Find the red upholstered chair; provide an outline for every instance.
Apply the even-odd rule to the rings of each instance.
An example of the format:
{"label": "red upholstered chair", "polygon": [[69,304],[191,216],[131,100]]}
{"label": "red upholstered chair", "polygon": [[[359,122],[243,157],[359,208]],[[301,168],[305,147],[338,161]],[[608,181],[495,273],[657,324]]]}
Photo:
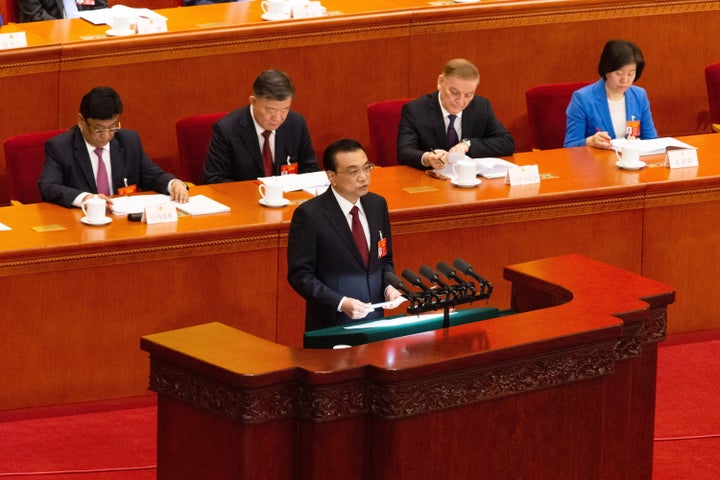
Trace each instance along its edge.
{"label": "red upholstered chair", "polygon": [[18,21],[18,0],[0,0],[0,15],[2,15],[2,23],[5,24]]}
{"label": "red upholstered chair", "polygon": [[397,138],[402,106],[412,99],[398,99],[373,103],[367,106],[367,110],[370,138],[370,153],[373,157],[371,160],[376,164],[380,166],[390,166],[398,164],[397,157]]}
{"label": "red upholstered chair", "polygon": [[539,150],[558,148],[562,148],[564,141],[566,126],[566,110],[573,92],[591,82],[569,82],[565,83],[546,84],[530,87],[525,92],[532,147]]}
{"label": "red upholstered chair", "polygon": [[47,140],[66,131],[64,130],[48,131],[14,136],[6,139],[4,143],[4,148],[10,198],[13,203],[36,203],[42,201],[37,184],[44,160],[44,145]]}
{"label": "red upholstered chair", "polygon": [[227,114],[227,112],[212,113],[190,116],[179,119],[176,123],[176,133],[179,157],[180,162],[185,171],[185,179],[195,184],[201,184],[204,178],[203,167],[212,133],[212,127],[215,122]]}
{"label": "red upholstered chair", "polygon": [[709,108],[713,131],[720,132],[720,62],[706,66],[705,73],[707,88],[707,92],[709,104]]}

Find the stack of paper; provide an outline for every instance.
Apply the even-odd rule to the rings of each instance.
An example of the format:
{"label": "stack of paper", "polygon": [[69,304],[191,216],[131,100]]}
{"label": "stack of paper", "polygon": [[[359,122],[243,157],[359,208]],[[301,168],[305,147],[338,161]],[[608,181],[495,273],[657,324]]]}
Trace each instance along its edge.
{"label": "stack of paper", "polygon": [[153,195],[141,195],[116,197],[112,199],[112,204],[111,209],[113,214],[118,215],[126,215],[132,213],[142,213],[147,205],[167,202],[171,201],[169,195],[157,194]]}
{"label": "stack of paper", "polygon": [[265,184],[281,185],[284,192],[288,192],[304,190],[311,191],[325,190],[330,183],[325,171],[319,171],[309,173],[284,175],[268,177],[261,177],[257,179]]}
{"label": "stack of paper", "polygon": [[[485,157],[481,158],[474,158],[464,157],[474,162],[476,166],[476,175],[479,175],[489,179],[494,178],[505,178],[508,169],[518,165],[500,158]],[[437,170],[435,172],[452,180],[456,179],[457,175],[455,174],[454,165],[457,162],[449,162],[443,169]]]}
{"label": "stack of paper", "polygon": [[629,148],[634,150],[638,150],[641,156],[650,155],[665,154],[668,147],[695,149],[694,147],[671,137],[642,140],[638,139],[613,139],[611,142],[613,150],[622,151],[623,148]]}
{"label": "stack of paper", "polygon": [[191,215],[200,215],[229,212],[231,208],[204,195],[194,195],[196,196],[191,196],[188,202],[183,204],[174,202],[177,208],[184,213]]}

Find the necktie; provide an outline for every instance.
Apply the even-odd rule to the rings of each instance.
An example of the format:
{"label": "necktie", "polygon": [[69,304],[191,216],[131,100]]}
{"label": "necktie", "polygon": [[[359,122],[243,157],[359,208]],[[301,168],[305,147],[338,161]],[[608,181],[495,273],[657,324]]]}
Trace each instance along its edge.
{"label": "necktie", "polygon": [[94,151],[98,157],[98,165],[96,181],[97,190],[98,194],[110,195],[108,178],[107,171],[105,164],[102,157],[103,149],[101,148],[96,148]]}
{"label": "necktie", "polygon": [[453,114],[448,116],[449,122],[447,133],[447,136],[448,150],[459,143],[458,135],[454,127],[454,122],[457,116]]}
{"label": "necktie", "polygon": [[356,244],[359,250],[365,264],[367,266],[369,262],[369,253],[366,236],[359,218],[359,210],[357,206],[353,206],[350,212],[352,219],[352,233]]}
{"label": "necktie", "polygon": [[262,134],[264,138],[263,150],[262,151],[264,169],[264,173],[266,177],[273,176],[273,162],[272,155],[269,143],[269,139],[272,132],[268,130],[264,130]]}

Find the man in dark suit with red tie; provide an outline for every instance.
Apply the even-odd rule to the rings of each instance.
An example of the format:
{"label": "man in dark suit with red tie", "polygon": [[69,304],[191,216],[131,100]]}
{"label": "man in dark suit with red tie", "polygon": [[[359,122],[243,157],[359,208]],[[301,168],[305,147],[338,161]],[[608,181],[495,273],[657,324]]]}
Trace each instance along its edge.
{"label": "man in dark suit with red tie", "polygon": [[55,203],[67,207],[80,207],[83,201],[94,194],[107,198],[118,193],[119,189],[133,186],[140,190],[153,190],[159,193],[170,194],[171,199],[183,203],[187,202],[189,197],[186,184],[163,170],[149,159],[142,147],[138,134],[134,131],[122,129],[119,117],[123,110],[119,95],[111,87],[96,87],[86,94],[81,101],[77,124],[68,131],[50,139],[45,143],[45,159],[38,184],[43,201]]}
{"label": "man in dark suit with red tie", "polygon": [[306,173],[318,170],[317,161],[305,120],[302,115],[290,110],[295,91],[292,81],[285,73],[275,70],[268,70],[259,75],[253,85],[253,93],[249,98],[249,104],[228,114],[214,124],[204,168],[204,183],[216,183],[254,179],[286,173]]}
{"label": "man in dark suit with red tie", "polygon": [[287,254],[289,283],[306,301],[306,331],[330,327],[383,316],[383,309],[372,309],[370,304],[399,299],[401,293],[385,282],[384,277],[387,272],[394,272],[389,214],[385,198],[369,192],[370,174],[373,168],[362,146],[356,140],[342,139],[331,144],[324,153],[323,164],[332,185],[326,192],[300,205],[294,213],[289,232]]}
{"label": "man in dark suit with red tie", "polygon": [[441,169],[448,163],[448,153],[455,152],[462,153],[472,158],[506,156],[514,154],[515,145],[511,134],[495,116],[488,99],[474,94],[479,83],[479,73],[475,65],[465,59],[453,59],[448,61],[438,79],[436,92],[425,95],[404,105],[402,109],[397,142],[398,160],[400,164],[421,168]]}

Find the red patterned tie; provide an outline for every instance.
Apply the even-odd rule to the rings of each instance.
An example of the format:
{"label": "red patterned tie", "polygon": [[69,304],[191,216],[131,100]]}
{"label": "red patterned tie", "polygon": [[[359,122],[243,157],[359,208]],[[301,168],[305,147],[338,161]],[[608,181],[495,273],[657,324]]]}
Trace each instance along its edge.
{"label": "red patterned tie", "polygon": [[96,182],[97,190],[98,194],[110,195],[108,177],[106,167],[102,157],[103,152],[103,148],[96,148],[94,151],[98,157],[98,167],[97,171]]}
{"label": "red patterned tie", "polygon": [[366,236],[359,218],[359,210],[357,206],[353,206],[350,212],[352,219],[352,231],[354,239],[366,266],[369,264],[369,253]]}
{"label": "red patterned tie", "polygon": [[268,130],[264,130],[262,134],[264,138],[264,141],[262,153],[263,159],[264,169],[264,173],[266,177],[273,176],[273,160],[271,151],[269,143],[269,139],[272,132]]}

